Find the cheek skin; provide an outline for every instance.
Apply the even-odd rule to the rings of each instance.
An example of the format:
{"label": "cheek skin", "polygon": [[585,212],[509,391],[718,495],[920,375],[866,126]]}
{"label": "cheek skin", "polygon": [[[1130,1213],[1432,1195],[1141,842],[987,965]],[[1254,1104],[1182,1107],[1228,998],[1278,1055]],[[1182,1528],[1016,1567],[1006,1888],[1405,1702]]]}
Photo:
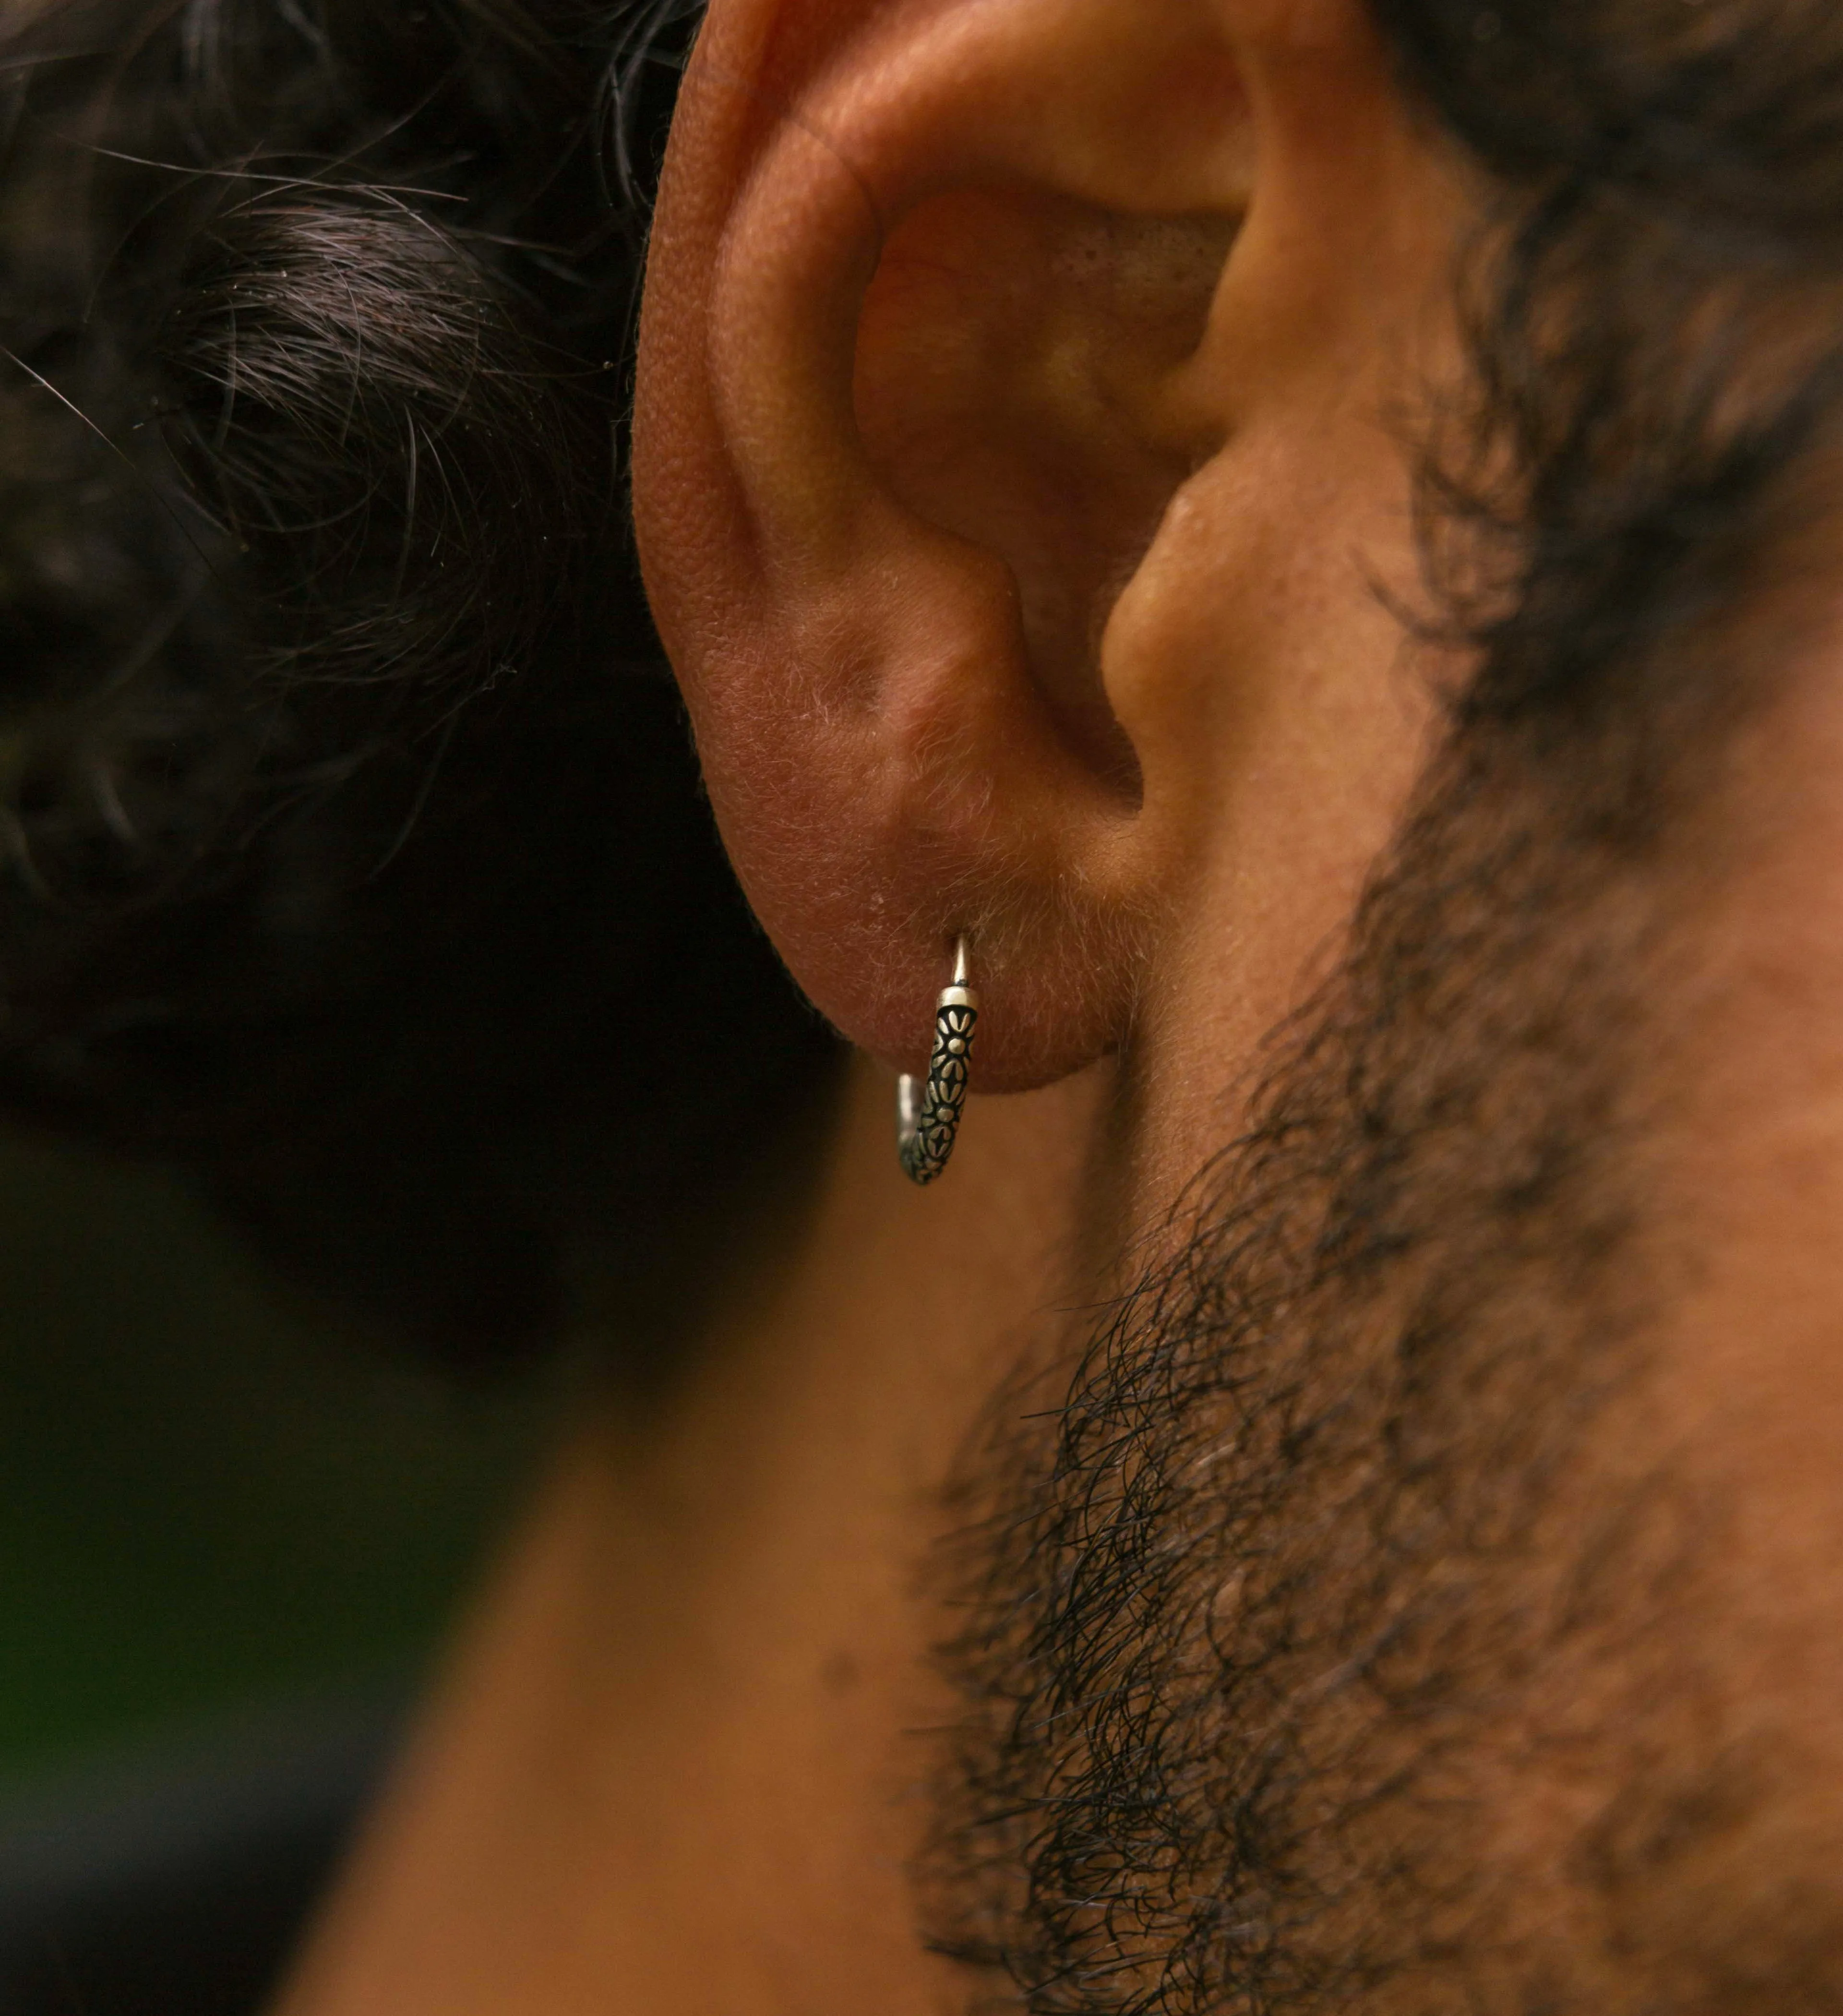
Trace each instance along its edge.
{"label": "cheek skin", "polygon": [[[1143,1004],[1136,1039],[1137,1076],[1146,1100],[1139,1129],[1149,1216],[1201,1167],[1240,1125],[1233,1107],[1268,1039],[1333,966],[1366,877],[1387,844],[1424,760],[1432,709],[1424,666],[1391,679],[1375,674],[1401,653],[1398,627],[1375,600],[1348,546],[1289,538],[1290,527],[1248,516],[1251,536],[1237,561],[1268,586],[1247,595],[1225,570],[1220,601],[1193,600],[1188,639],[1166,636],[1161,666],[1209,688],[1210,736],[1171,755],[1189,764],[1181,805],[1188,848],[1180,853],[1187,884]],[[1261,673],[1244,680],[1220,642],[1230,613],[1245,621],[1252,606],[1268,618],[1238,640]]]}
{"label": "cheek skin", "polygon": [[1136,1028],[1136,1076],[1145,1103],[1138,1130],[1146,1219],[1217,1150],[1236,1125],[1224,1096],[1334,958],[1366,877],[1385,847],[1424,759],[1432,714],[1433,668],[1406,653],[1399,624],[1376,593],[1376,582],[1412,581],[1404,461],[1386,437],[1354,416],[1316,430],[1285,417],[1247,429],[1179,495],[1139,576],[1116,607],[1103,650],[1108,691],[1146,765],[1147,819],[1163,822],[1148,841],[1168,862],[1175,900]]}

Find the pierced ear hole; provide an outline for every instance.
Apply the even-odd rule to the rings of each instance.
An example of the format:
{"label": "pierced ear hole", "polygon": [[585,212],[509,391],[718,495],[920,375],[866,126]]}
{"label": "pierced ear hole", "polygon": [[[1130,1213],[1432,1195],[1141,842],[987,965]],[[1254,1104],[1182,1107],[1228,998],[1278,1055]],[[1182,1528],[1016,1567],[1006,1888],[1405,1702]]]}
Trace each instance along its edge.
{"label": "pierced ear hole", "polygon": [[855,387],[858,423],[870,463],[898,500],[918,517],[1000,556],[1013,574],[1035,679],[1071,746],[1124,797],[1137,799],[1137,764],[1107,703],[1098,669],[1098,646],[1114,601],[1144,555],[1176,489],[1218,444],[1186,415],[1177,391],[1181,369],[1198,350],[1240,219],[1221,214],[1139,217],[1022,188],[974,187],[935,196],[908,214],[890,234],[866,297],[859,334]]}

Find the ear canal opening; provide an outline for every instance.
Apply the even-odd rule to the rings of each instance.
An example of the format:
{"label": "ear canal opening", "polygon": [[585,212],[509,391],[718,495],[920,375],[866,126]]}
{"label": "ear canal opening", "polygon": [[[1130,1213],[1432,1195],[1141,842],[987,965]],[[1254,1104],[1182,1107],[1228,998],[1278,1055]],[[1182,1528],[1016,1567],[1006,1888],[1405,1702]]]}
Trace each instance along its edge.
{"label": "ear canal opening", "polygon": [[934,196],[905,214],[887,234],[859,322],[854,389],[857,422],[870,466],[894,498],[916,517],[999,556],[1013,579],[1032,674],[1049,714],[1071,748],[1123,802],[1136,805],[1141,786],[1136,753],[1110,706],[1100,671],[1100,644],[1113,607],[1145,555],[1176,491],[1220,445],[1220,427],[1186,409],[1182,369],[1197,353],[1240,220],[1226,214],[1133,214],[1026,187],[977,185]]}

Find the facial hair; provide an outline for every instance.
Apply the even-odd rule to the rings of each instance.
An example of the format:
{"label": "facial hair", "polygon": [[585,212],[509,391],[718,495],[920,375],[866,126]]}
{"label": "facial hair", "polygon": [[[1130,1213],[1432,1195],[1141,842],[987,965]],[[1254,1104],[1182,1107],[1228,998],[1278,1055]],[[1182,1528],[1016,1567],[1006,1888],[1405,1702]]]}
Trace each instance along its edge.
{"label": "facial hair", "polygon": [[941,1658],[967,1710],[939,1774],[939,1829],[921,1870],[935,1946],[967,1966],[977,2006],[1072,2016],[1352,2011],[1392,2016],[1600,2016],[1843,2009],[1843,1897],[1767,1839],[1815,1769],[1791,1733],[1742,1735],[1721,1686],[1722,1504],[1663,1428],[1650,1388],[1679,1291],[1656,1205],[1659,1093],[1676,1035],[1661,976],[1694,934],[1699,909],[1674,869],[1715,732],[1636,739],[1625,730],[1456,733],[1362,909],[1344,971],[1278,1048],[1251,1125],[1211,1173],[1175,1248],[1110,1315],[1051,1411],[1011,1391],[964,1479],[948,1585],[961,1624]]}

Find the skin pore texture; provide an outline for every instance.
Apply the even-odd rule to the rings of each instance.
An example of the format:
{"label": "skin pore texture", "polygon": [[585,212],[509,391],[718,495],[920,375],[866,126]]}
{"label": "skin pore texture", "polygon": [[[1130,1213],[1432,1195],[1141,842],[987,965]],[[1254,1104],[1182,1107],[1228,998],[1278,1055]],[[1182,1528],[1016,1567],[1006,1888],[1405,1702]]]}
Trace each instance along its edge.
{"label": "skin pore texture", "polygon": [[[780,1198],[732,1258],[712,1333],[655,1416],[581,1435],[484,1599],[399,1781],[280,2005],[287,2016],[550,2012],[1365,2011],[1414,2016],[1830,2011],[1843,2004],[1838,1547],[1843,1116],[1838,706],[1825,541],[1740,483],[1754,401],[1671,399],[1733,328],[1712,313],[1615,356],[1653,400],[1656,459],[1620,498],[1726,497],[1695,578],[1720,590],[1649,604],[1606,566],[1627,676],[1535,688],[1588,624],[1496,617],[1488,517],[1471,514],[1475,649],[1410,617],[1433,601],[1416,549],[1416,445],[1469,409],[1452,275],[1502,218],[1405,89],[1365,10],[1337,0],[717,0],[685,85],[650,270],[636,430],[635,505],[648,582],[738,874],[796,977],[859,1049],[811,1192]],[[963,929],[986,1017],[964,1139],[940,1185],[916,1193],[896,1172],[888,1107]],[[1557,425],[1541,508],[1608,494],[1592,430]],[[1474,478],[1548,452],[1542,407],[1517,436],[1474,435]],[[1626,216],[1616,239],[1634,291],[1686,273]],[[1610,517],[1570,553],[1618,556]],[[1591,415],[1588,369],[1549,374]],[[1571,358],[1566,293],[1546,337]]]}

